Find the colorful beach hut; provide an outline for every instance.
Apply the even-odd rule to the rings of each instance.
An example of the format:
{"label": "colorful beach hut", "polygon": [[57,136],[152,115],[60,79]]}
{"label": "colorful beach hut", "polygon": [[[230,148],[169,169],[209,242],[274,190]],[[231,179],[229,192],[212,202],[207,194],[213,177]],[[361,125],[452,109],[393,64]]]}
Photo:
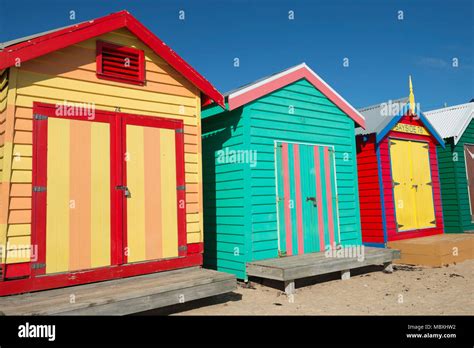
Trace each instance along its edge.
{"label": "colorful beach hut", "polygon": [[410,79],[410,97],[368,107],[359,110],[366,119],[367,125],[366,130],[356,129],[357,156],[362,230],[362,238],[365,245],[384,247],[387,242],[443,233],[443,220],[436,148],[438,146],[444,148],[444,141],[425,116],[416,107]]}
{"label": "colorful beach hut", "polygon": [[203,110],[203,142],[205,235],[205,265],[234,274],[241,279],[247,279],[246,264],[252,261],[322,251],[330,245],[361,245],[356,166],[356,155],[354,129],[365,124],[364,117],[304,63],[230,92],[225,97],[227,109],[223,112],[219,106],[210,106]]}
{"label": "colorful beach hut", "polygon": [[426,112],[425,115],[444,139],[446,144],[445,148],[438,146],[437,150],[439,163],[439,169],[444,220],[445,232],[449,233],[474,232],[474,125],[473,121],[474,113],[474,102],[452,106]]}
{"label": "colorful beach hut", "polygon": [[223,96],[203,77],[129,13],[123,11],[68,27],[15,40],[0,45],[0,146],[1,150],[0,229],[1,262],[0,295],[45,289],[180,268],[202,265],[203,232],[200,111],[202,105],[211,101],[223,106]]}

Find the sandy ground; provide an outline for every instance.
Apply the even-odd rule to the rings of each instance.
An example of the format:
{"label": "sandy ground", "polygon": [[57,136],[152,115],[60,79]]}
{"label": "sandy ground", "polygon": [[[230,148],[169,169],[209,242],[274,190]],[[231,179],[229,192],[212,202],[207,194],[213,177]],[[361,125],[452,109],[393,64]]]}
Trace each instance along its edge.
{"label": "sandy ground", "polygon": [[357,273],[353,270],[351,279],[343,281],[335,274],[329,276],[312,278],[296,284],[297,289],[293,299],[289,298],[282,292],[282,283],[266,283],[266,286],[251,281],[246,288],[242,282],[235,292],[142,314],[149,315],[167,314],[178,315],[398,315],[454,315],[459,314],[474,315],[474,260],[468,260],[456,265],[440,268],[427,268],[398,265],[392,274],[385,274],[377,267],[361,269]]}

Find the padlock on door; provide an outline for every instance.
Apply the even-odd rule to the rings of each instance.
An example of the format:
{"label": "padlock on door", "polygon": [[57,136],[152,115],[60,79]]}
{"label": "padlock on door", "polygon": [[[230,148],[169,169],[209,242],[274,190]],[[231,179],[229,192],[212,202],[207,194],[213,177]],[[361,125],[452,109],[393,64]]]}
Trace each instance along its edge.
{"label": "padlock on door", "polygon": [[127,198],[131,198],[131,193],[128,187],[127,186],[119,185],[120,186],[116,186],[116,189],[124,191],[124,196]]}

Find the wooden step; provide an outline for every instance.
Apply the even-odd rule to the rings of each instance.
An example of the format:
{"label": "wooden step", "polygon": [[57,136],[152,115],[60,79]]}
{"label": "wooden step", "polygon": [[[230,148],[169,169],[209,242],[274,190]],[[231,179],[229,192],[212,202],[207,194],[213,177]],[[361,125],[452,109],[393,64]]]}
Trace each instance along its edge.
{"label": "wooden step", "polygon": [[194,267],[189,268],[101,282],[51,290],[40,291],[34,293],[8,296],[0,298],[0,311],[7,315],[126,315],[191,301],[230,292],[236,289],[236,280],[235,275]]}
{"label": "wooden step", "polygon": [[363,258],[361,259],[356,256],[352,257],[328,257],[325,252],[310,253],[306,254],[264,260],[247,263],[247,275],[267,279],[271,279],[285,282],[285,291],[289,294],[294,293],[294,280],[297,279],[336,272],[341,272],[342,279],[348,279],[350,276],[350,270],[372,265],[385,265],[387,269],[391,269],[391,264],[393,260],[400,257],[400,253],[396,250],[380,248],[367,247],[363,247]]}
{"label": "wooden step", "polygon": [[457,263],[470,259],[474,259],[474,234],[444,234],[432,236],[389,242],[387,246],[401,251],[401,258],[395,263],[435,267]]}

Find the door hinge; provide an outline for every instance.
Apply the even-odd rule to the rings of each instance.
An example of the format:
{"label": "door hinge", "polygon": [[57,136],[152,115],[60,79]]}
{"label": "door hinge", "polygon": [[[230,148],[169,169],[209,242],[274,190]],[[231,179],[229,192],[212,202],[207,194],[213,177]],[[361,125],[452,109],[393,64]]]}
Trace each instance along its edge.
{"label": "door hinge", "polygon": [[47,120],[48,117],[44,115],[39,114],[35,114],[34,117],[35,120]]}
{"label": "door hinge", "polygon": [[46,264],[44,263],[32,263],[31,266],[32,269],[41,269],[46,267]]}
{"label": "door hinge", "polygon": [[46,187],[40,186],[34,186],[33,188],[33,192],[44,192],[46,191]]}
{"label": "door hinge", "polygon": [[432,182],[427,182],[429,183],[425,183],[427,184],[425,185],[432,186]]}
{"label": "door hinge", "polygon": [[188,249],[186,245],[182,245],[184,246],[179,246],[178,249],[178,251],[187,251],[187,249]]}
{"label": "door hinge", "polygon": [[399,229],[405,225],[399,224],[397,224],[397,228]]}
{"label": "door hinge", "polygon": [[185,185],[179,185],[181,186],[177,186],[177,190],[186,190]]}
{"label": "door hinge", "polygon": [[430,222],[430,224],[435,225],[436,224],[436,220],[434,220]]}
{"label": "door hinge", "polygon": [[398,182],[392,181],[392,186],[396,186],[401,184]]}
{"label": "door hinge", "polygon": [[179,128],[175,129],[176,133],[183,133],[184,132],[183,128]]}

